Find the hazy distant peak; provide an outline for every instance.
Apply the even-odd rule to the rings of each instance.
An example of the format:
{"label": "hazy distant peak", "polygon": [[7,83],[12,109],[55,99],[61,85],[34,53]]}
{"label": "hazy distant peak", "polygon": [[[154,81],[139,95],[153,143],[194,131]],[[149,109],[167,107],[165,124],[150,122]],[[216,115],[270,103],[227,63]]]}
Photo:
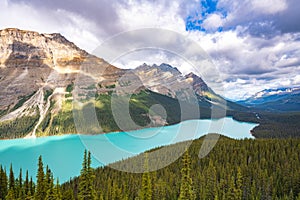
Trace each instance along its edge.
{"label": "hazy distant peak", "polygon": [[281,95],[297,93],[297,94],[300,93],[300,87],[296,87],[292,88],[284,88],[270,89],[266,89],[257,93],[248,99],[257,99],[263,97],[275,95]]}

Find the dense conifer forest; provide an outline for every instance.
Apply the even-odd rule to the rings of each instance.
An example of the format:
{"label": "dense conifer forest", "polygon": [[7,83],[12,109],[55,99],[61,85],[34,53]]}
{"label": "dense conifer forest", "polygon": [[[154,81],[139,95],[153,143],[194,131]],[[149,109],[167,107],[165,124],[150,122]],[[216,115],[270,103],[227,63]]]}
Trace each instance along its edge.
{"label": "dense conifer forest", "polygon": [[255,111],[248,112],[228,111],[228,115],[233,116],[233,118],[239,121],[252,122],[260,124],[252,130],[252,134],[257,138],[290,138],[288,137],[299,138],[300,136],[300,112],[287,112],[283,113],[277,112]]}
{"label": "dense conifer forest", "polygon": [[[177,160],[168,166],[154,172],[136,173],[123,172],[108,166],[95,169],[91,169],[91,152],[85,152],[80,176],[60,185],[49,168],[43,164],[41,156],[38,160],[37,180],[35,184],[26,172],[23,180],[22,171],[17,175],[10,169],[0,168],[0,199],[86,199],[156,199],[230,199],[242,199],[257,200],[266,199],[300,200],[300,139],[256,139],[234,140],[222,136],[214,148],[206,157],[200,159],[198,156],[203,138],[194,141],[185,153]],[[154,163],[148,163],[147,155],[155,150],[151,150],[147,153],[111,165],[126,166],[140,164],[139,160],[144,157],[143,164],[146,169]],[[178,149],[186,143],[181,143],[164,147],[169,156],[162,157],[167,160],[171,158],[174,149]]]}

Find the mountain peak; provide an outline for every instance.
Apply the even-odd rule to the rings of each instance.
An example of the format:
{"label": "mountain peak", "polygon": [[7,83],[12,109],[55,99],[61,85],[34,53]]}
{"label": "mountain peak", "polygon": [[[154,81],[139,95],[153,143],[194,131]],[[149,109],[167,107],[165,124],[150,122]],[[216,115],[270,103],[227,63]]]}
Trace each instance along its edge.
{"label": "mountain peak", "polygon": [[38,35],[39,33],[35,31],[23,30],[16,28],[7,28],[0,30],[1,34],[1,35],[8,34],[12,34],[16,33],[14,34],[21,33],[29,33],[36,34]]}
{"label": "mountain peak", "polygon": [[201,78],[199,77],[195,74],[192,72],[189,73],[184,76],[188,78],[189,77],[194,78],[198,78],[196,77]]}
{"label": "mountain peak", "polygon": [[0,45],[4,47],[5,46],[10,45],[15,43],[19,43],[28,44],[41,49],[48,47],[49,45],[54,47],[57,46],[61,46],[59,47],[65,46],[65,50],[72,51],[77,51],[81,53],[82,54],[86,55],[87,53],[79,48],[73,43],[68,40],[62,35],[59,33],[50,33],[52,34],[44,33],[39,33],[35,31],[21,30],[22,29],[12,28],[5,28],[7,29],[0,30]]}
{"label": "mountain peak", "polygon": [[41,33],[34,31],[28,30],[24,30],[16,28],[6,28],[1,30],[0,31],[0,35],[8,35],[8,34],[12,36],[19,37],[17,36],[27,34],[27,36],[39,36],[52,37],[50,38],[57,37],[61,37],[65,38],[59,33],[50,33],[52,34]]}
{"label": "mountain peak", "polygon": [[192,72],[191,72],[187,74],[186,73],[185,78],[190,78],[194,79],[194,81],[198,80],[204,82],[201,77],[200,77]]}
{"label": "mountain peak", "polygon": [[203,79],[192,72],[191,72],[186,75],[185,76],[186,79],[192,84],[194,89],[198,88],[202,90],[203,91],[208,91],[209,89],[207,85],[203,80]]}
{"label": "mountain peak", "polygon": [[269,89],[265,89],[259,92],[258,92],[254,95],[247,99],[249,100],[254,99],[258,99],[264,97],[272,96],[273,95],[277,95],[277,96],[281,95],[292,94],[296,94],[300,93],[300,87],[284,88],[280,87],[282,88]]}
{"label": "mountain peak", "polygon": [[300,107],[299,106],[300,92],[300,88],[298,87],[288,88],[284,88],[280,87],[282,88],[270,89],[266,89],[259,92],[245,100],[241,101],[239,101],[240,104],[245,105],[249,107],[255,107],[255,108],[271,110],[276,111],[299,111]]}
{"label": "mountain peak", "polygon": [[160,69],[161,67],[161,69],[166,71],[171,70],[175,70],[181,74],[181,73],[177,68],[165,63],[161,63],[159,66]]}
{"label": "mountain peak", "polygon": [[177,68],[170,65],[166,63],[162,63],[159,65],[155,64],[155,63],[151,65],[144,63],[136,68],[137,70],[141,69],[143,70],[147,69],[150,70],[155,68],[162,71],[167,72],[175,73],[174,72],[177,74],[181,74],[181,73]]}

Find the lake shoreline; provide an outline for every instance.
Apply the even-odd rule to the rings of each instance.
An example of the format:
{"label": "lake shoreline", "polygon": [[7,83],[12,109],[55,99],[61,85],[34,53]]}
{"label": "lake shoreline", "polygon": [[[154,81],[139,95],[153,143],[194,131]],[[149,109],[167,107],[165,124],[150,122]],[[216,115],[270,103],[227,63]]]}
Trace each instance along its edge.
{"label": "lake shoreline", "polygon": [[[186,121],[197,120],[219,120],[225,118],[230,118],[241,123],[256,124],[258,124],[253,122],[248,122],[237,119],[232,116],[226,116],[222,118],[212,118],[214,119],[209,118],[191,119],[184,120],[177,123],[172,124],[168,124],[164,126],[146,126],[140,129],[122,130],[118,130],[106,132],[99,133],[95,134],[85,133],[67,133],[52,135],[45,135],[33,137],[32,138],[31,133],[30,133],[23,137],[10,139],[8,138],[6,138],[0,139],[0,141],[4,140],[8,140],[25,139],[30,139],[43,138],[55,136],[75,135],[81,135],[94,136],[108,134],[113,133],[128,132],[141,130],[145,128],[159,128],[169,126],[173,126],[181,123]],[[252,132],[255,127],[250,131],[251,136],[252,134]],[[259,123],[256,127],[260,125]],[[253,137],[255,137],[254,135]]]}
{"label": "lake shoreline", "polygon": [[185,141],[194,140],[210,133],[216,133],[234,139],[255,138],[250,134],[250,130],[259,125],[254,123],[241,122],[234,120],[231,116],[226,118],[210,120],[188,120],[177,124],[160,127],[154,127],[125,132],[111,132],[104,134],[66,134],[51,136],[39,137],[32,139],[25,139],[21,138],[12,140],[0,140],[0,163],[8,169],[11,163],[13,163],[14,172],[18,172],[20,168],[28,170],[30,176],[35,177],[37,166],[37,159],[41,154],[44,161],[52,170],[55,176],[59,177],[61,181],[67,181],[71,177],[79,175],[82,159],[82,155],[85,149],[89,149],[93,154],[94,157],[92,163],[94,168],[100,167],[123,159],[128,158],[152,149],[169,145]]}

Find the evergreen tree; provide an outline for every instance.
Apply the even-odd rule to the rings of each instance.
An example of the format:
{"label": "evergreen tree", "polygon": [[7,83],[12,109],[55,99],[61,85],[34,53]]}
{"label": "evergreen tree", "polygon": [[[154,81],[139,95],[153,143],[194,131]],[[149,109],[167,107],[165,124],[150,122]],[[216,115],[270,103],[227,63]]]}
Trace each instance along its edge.
{"label": "evergreen tree", "polygon": [[94,170],[91,166],[91,154],[89,150],[87,160],[87,165],[88,181],[88,188],[89,188],[88,190],[90,194],[91,198],[91,199],[95,199],[96,198],[96,194],[94,186],[94,182],[95,178]]}
{"label": "evergreen tree", "polygon": [[148,155],[149,154],[145,153],[144,164],[144,170],[145,170],[142,177],[142,188],[140,192],[140,199],[143,200],[151,200],[152,198],[152,184],[149,169],[149,162]]}
{"label": "evergreen tree", "polygon": [[29,188],[29,193],[31,196],[35,196],[35,185],[32,179],[32,177],[30,177]]}
{"label": "evergreen tree", "polygon": [[54,193],[56,194],[57,198],[57,199],[61,200],[62,198],[61,190],[60,187],[59,183],[59,179],[57,179],[56,185],[54,187]]}
{"label": "evergreen tree", "polygon": [[75,200],[73,190],[71,189],[67,189],[69,190],[65,190],[62,194],[62,200]]}
{"label": "evergreen tree", "polygon": [[300,200],[300,194],[299,192],[297,199],[295,200]]}
{"label": "evergreen tree", "polygon": [[154,186],[153,195],[153,199],[158,199],[165,200],[166,198],[167,191],[165,190],[169,189],[167,187],[167,183],[160,178],[154,182],[153,180]]}
{"label": "evergreen tree", "polygon": [[81,173],[79,181],[79,188],[78,199],[81,200],[92,200],[96,199],[96,196],[93,181],[94,183],[94,173],[92,168],[91,167],[91,153],[85,150],[84,155],[84,159],[82,165]]}
{"label": "evergreen tree", "polygon": [[190,174],[191,172],[191,164],[190,157],[188,153],[188,151],[187,149],[183,156],[182,161],[181,178],[181,182],[179,199],[182,200],[193,200],[195,199],[195,195],[193,189],[193,184],[192,179]]}
{"label": "evergreen tree", "polygon": [[15,181],[14,174],[12,166],[12,163],[10,166],[9,182],[9,190],[15,190]]}
{"label": "evergreen tree", "polygon": [[17,192],[18,190],[18,199],[23,200],[25,198],[23,185],[22,170],[21,168],[20,171],[18,181],[18,187]]}
{"label": "evergreen tree", "polygon": [[235,184],[235,180],[234,176],[229,176],[228,180],[229,182],[229,186],[228,191],[226,197],[226,199],[231,200],[236,200],[236,191]]}
{"label": "evergreen tree", "polygon": [[2,167],[1,165],[0,170],[0,199],[4,199],[6,197],[7,193],[7,177],[6,172]]}
{"label": "evergreen tree", "polygon": [[288,199],[293,200],[294,199],[294,195],[292,190],[291,189],[288,197]]}
{"label": "evergreen tree", "polygon": [[48,189],[46,195],[46,199],[49,200],[55,200],[57,199],[54,192],[54,189],[53,178],[51,174],[49,178],[51,179],[49,183],[47,183],[48,185],[47,184]]}
{"label": "evergreen tree", "polygon": [[69,190],[65,190],[62,195],[62,200],[75,200],[74,196],[73,191],[72,189],[67,189]]}
{"label": "evergreen tree", "polygon": [[30,200],[34,199],[35,189],[34,184],[32,180],[32,176],[29,181],[28,172],[29,171],[26,171],[26,176],[24,184],[24,188],[25,200]]}
{"label": "evergreen tree", "polygon": [[216,169],[214,165],[212,159],[209,163],[208,168],[206,172],[206,182],[205,186],[206,190],[206,198],[210,199],[214,199],[214,198],[217,194],[217,190],[216,186],[217,180],[216,173]]}
{"label": "evergreen tree", "polygon": [[258,194],[256,186],[256,182],[254,179],[251,185],[251,195],[250,195],[252,198],[253,200],[256,195],[257,197],[257,192]]}
{"label": "evergreen tree", "polygon": [[214,200],[219,200],[219,197],[217,193],[214,198]]}
{"label": "evergreen tree", "polygon": [[26,197],[29,193],[30,191],[29,181],[28,170],[26,170],[26,174],[24,184],[24,193]]}
{"label": "evergreen tree", "polygon": [[36,189],[34,197],[35,197],[35,200],[44,200],[46,196],[45,185],[45,176],[43,166],[42,158],[40,155],[38,162],[38,167],[37,178],[37,182]]}
{"label": "evergreen tree", "polygon": [[12,166],[12,163],[10,166],[9,181],[8,188],[8,192],[6,198],[7,199],[16,199],[17,195],[16,193],[15,182],[14,174]]}
{"label": "evergreen tree", "polygon": [[238,168],[236,182],[236,189],[235,193],[236,195],[236,199],[242,199],[243,197],[243,179],[241,169],[239,166]]}
{"label": "evergreen tree", "polygon": [[52,187],[50,186],[54,184],[50,182],[53,182],[52,178],[53,176],[51,171],[48,166],[47,164],[46,168],[46,172],[44,182],[44,190],[47,191]]}
{"label": "evergreen tree", "polygon": [[5,199],[8,200],[15,200],[16,198],[15,199],[15,195],[14,191],[9,189]]}
{"label": "evergreen tree", "polygon": [[49,182],[46,198],[48,200],[60,200],[62,199],[59,189],[59,185],[57,181],[57,183],[54,187],[54,180],[52,174],[50,176],[51,181]]}

